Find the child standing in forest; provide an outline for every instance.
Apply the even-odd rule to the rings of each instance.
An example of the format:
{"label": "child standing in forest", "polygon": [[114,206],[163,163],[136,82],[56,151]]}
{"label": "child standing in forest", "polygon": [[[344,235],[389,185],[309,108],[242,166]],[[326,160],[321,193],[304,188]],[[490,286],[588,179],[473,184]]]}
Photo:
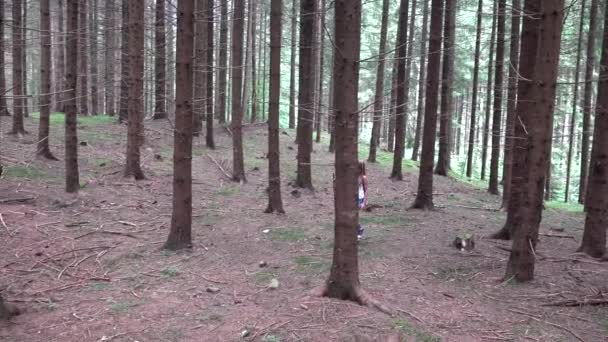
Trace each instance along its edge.
{"label": "child standing in forest", "polygon": [[[367,205],[368,201],[368,183],[366,175],[366,166],[364,162],[359,162],[358,167],[358,209],[365,209]],[[364,230],[359,223],[358,228],[357,234],[358,240],[362,240]]]}

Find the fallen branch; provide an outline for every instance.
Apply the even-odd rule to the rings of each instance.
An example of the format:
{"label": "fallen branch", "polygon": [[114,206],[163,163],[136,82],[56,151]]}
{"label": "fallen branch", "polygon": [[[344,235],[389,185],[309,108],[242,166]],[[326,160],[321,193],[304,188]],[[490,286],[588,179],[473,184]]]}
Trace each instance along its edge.
{"label": "fallen branch", "polygon": [[6,198],[0,199],[0,204],[6,204],[8,205],[18,203],[22,203],[32,201],[36,200],[35,199],[34,197],[17,197],[13,198]]}
{"label": "fallen branch", "polygon": [[103,234],[108,234],[125,236],[137,239],[137,237],[131,234],[127,233],[120,232],[116,231],[102,230],[98,230],[96,231],[92,231],[76,237],[73,239],[79,239],[89,235],[96,234],[96,233]]}
{"label": "fallen branch", "polygon": [[211,155],[207,154],[207,156],[218,168],[228,180],[232,180],[232,178],[231,176]]}
{"label": "fallen branch", "polygon": [[568,307],[591,306],[607,305],[608,303],[608,299],[590,299],[576,300],[572,299],[574,300],[568,300],[556,302],[545,304],[543,304],[543,306],[547,306]]}
{"label": "fallen branch", "polygon": [[502,210],[499,208],[480,207],[471,206],[459,205],[458,205],[450,205],[445,207],[455,207],[468,209],[479,210],[483,210],[487,211],[498,212]]}
{"label": "fallen branch", "polygon": [[542,319],[537,316],[530,313],[525,312],[508,308],[507,309],[508,311],[519,314],[527,316],[536,321],[547,324],[556,328],[561,329],[569,333],[577,339],[582,342],[586,341],[577,334],[571,330],[565,327],[555,323],[548,321]]}
{"label": "fallen branch", "polygon": [[10,230],[6,224],[1,213],[0,214],[0,223],[3,225],[7,232],[9,236],[12,236],[12,234]]}
{"label": "fallen branch", "polygon": [[543,233],[539,233],[539,235],[543,236],[559,238],[567,238],[575,240],[577,239],[574,236],[566,234],[559,234]]}

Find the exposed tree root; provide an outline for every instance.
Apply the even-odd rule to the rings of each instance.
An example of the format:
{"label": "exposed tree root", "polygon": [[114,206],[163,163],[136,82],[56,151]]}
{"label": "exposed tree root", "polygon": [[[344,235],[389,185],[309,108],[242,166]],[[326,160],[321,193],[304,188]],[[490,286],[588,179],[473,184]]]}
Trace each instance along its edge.
{"label": "exposed tree root", "polygon": [[[343,300],[351,300],[363,306],[367,306],[378,310],[392,317],[394,314],[392,310],[380,302],[375,299],[365,291],[359,287],[354,289],[354,293],[350,294],[347,298],[337,298]],[[318,297],[329,297],[329,288],[325,285],[314,289],[309,293],[313,296]]]}
{"label": "exposed tree root", "polygon": [[490,239],[504,240],[509,241],[507,240],[511,240],[511,233],[509,228],[506,224],[502,229],[495,233],[490,235],[489,236]]}
{"label": "exposed tree root", "polygon": [[7,320],[14,316],[18,315],[21,313],[19,309],[17,307],[10,304],[6,304],[4,301],[2,296],[0,294],[0,320]]}

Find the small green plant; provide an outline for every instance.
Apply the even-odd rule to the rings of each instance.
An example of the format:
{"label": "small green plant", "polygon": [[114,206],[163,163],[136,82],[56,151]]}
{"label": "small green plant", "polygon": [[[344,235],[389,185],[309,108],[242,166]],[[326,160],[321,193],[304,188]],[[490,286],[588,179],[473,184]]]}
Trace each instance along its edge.
{"label": "small green plant", "polygon": [[415,327],[407,321],[403,320],[396,320],[392,322],[396,328],[400,330],[406,335],[410,337],[414,337],[416,341],[425,342],[439,342],[442,340],[438,337],[422,331]]}
{"label": "small green plant", "polygon": [[110,306],[110,310],[116,313],[126,312],[130,310],[132,308],[137,306],[141,304],[142,303],[138,303],[129,301],[114,303]]}
{"label": "small green plant", "polygon": [[296,263],[298,272],[307,273],[322,273],[327,271],[330,267],[329,261],[321,258],[308,256],[298,256],[294,258],[294,262]]}
{"label": "small green plant", "polygon": [[294,242],[305,240],[306,236],[304,230],[300,228],[286,228],[282,229],[273,229],[271,232],[271,238],[274,240]]}
{"label": "small green plant", "polygon": [[167,279],[172,278],[176,276],[180,273],[178,269],[174,267],[168,267],[164,269],[160,271],[160,272],[164,279],[165,278]]}
{"label": "small green plant", "polygon": [[584,211],[584,207],[583,205],[576,202],[570,202],[566,203],[559,201],[548,201],[544,203],[546,209],[551,209],[559,211],[563,211],[573,213],[583,213]]}
{"label": "small green plant", "polygon": [[266,335],[262,338],[262,342],[280,342],[281,340],[281,338],[275,335]]}
{"label": "small green plant", "polygon": [[110,288],[110,284],[101,282],[93,282],[87,286],[87,290],[90,291],[102,291],[107,289]]}
{"label": "small green plant", "polygon": [[45,172],[35,167],[30,165],[31,166],[13,165],[15,166],[8,166],[4,168],[3,175],[8,178],[20,178],[37,179],[41,179],[47,176]]}

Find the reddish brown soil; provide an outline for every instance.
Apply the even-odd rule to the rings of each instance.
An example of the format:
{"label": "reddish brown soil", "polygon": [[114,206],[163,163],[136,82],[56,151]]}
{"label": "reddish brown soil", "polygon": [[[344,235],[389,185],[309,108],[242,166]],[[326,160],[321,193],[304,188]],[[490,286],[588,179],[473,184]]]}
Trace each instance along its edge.
{"label": "reddish brown soil", "polygon": [[[479,208],[498,208],[500,199],[452,179],[436,178],[436,212],[406,210],[413,200],[417,177],[415,172],[406,173],[404,182],[390,182],[386,165],[369,165],[371,203],[384,206],[360,217],[367,235],[360,245],[360,277],[363,286],[373,297],[393,309],[394,317],[352,303],[308,296],[309,291],[325,281],[331,261],[333,209],[331,186],[333,156],[321,145],[316,145],[314,173],[315,193],[291,194],[295,168],[293,135],[282,134],[283,197],[287,215],[264,215],[267,172],[265,125],[249,126],[245,128],[247,184],[231,184],[207,156],[208,152],[222,165],[231,166],[231,139],[223,129],[217,130],[217,151],[206,151],[197,140],[194,161],[194,249],[189,253],[168,253],[160,249],[167,235],[171,211],[172,132],[168,123],[148,122],[142,159],[147,180],[137,182],[122,177],[126,129],[113,123],[79,128],[87,146],[80,146],[81,183],[85,184],[78,197],[63,192],[63,162],[50,162],[34,158],[34,135],[19,139],[3,135],[1,145],[5,175],[0,181],[0,198],[33,197],[34,201],[0,206],[4,224],[0,224],[1,253],[0,286],[7,301],[17,305],[25,312],[8,323],[0,323],[0,341],[375,341],[398,331],[406,341],[597,341],[608,340],[607,307],[549,307],[542,304],[594,295],[608,287],[608,266],[572,253],[580,240],[583,214],[546,210],[541,232],[550,235],[564,234],[574,238],[541,236],[535,281],[528,284],[500,282],[507,260],[509,243],[487,240],[482,237],[500,228],[505,214]],[[477,247],[473,253],[462,253],[449,246],[458,233],[474,233]],[[52,126],[52,151],[63,160],[62,127]],[[267,288],[273,277],[279,280],[279,289]],[[36,132],[35,122],[27,121],[29,132]],[[241,338],[242,330],[249,330],[249,337]],[[208,287],[217,287],[218,293],[207,292]],[[268,262],[268,267],[258,267],[261,260]]]}

